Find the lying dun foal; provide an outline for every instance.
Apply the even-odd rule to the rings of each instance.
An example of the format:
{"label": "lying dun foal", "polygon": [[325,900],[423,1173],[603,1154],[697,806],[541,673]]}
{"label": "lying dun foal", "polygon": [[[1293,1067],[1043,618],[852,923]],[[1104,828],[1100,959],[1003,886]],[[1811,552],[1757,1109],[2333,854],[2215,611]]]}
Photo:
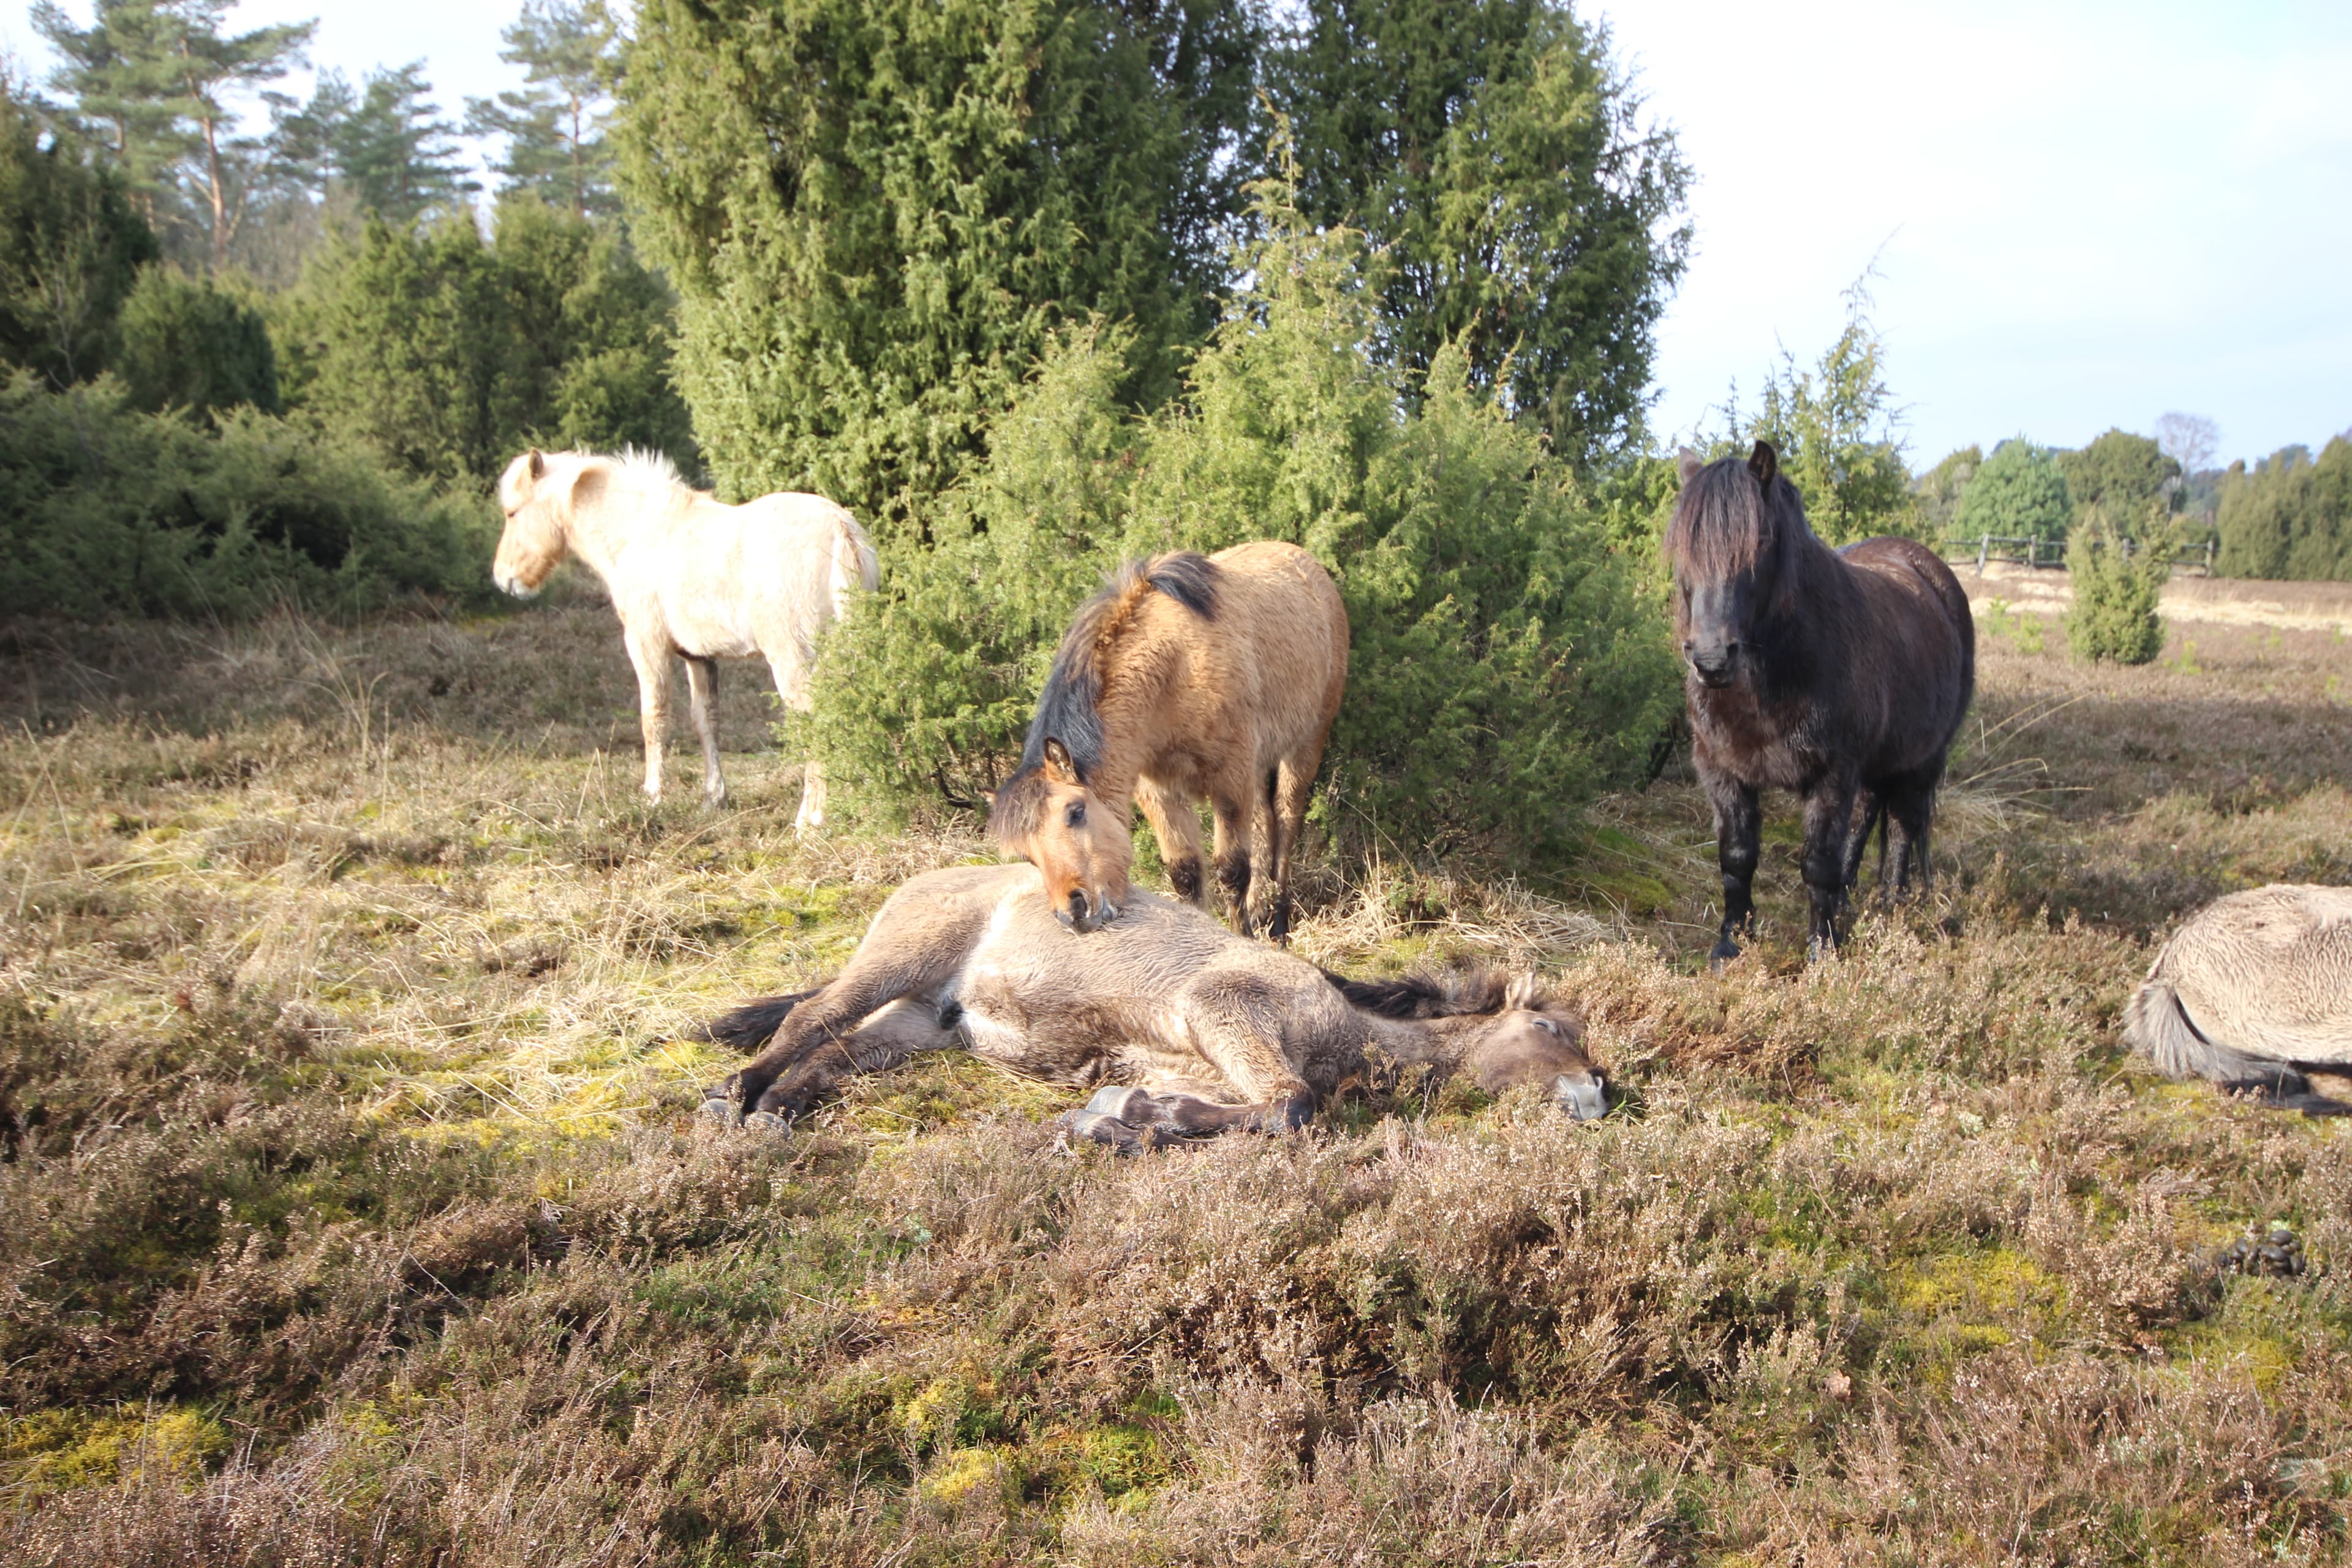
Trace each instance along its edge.
{"label": "lying dun foal", "polygon": [[2352,889],[2309,885],[2273,885],[2222,897],[2197,912],[2161,948],[2144,983],[2126,1007],[2122,1032],[2125,1042],[2174,1078],[2201,1077],[2315,1113],[2344,1113],[2352,1106],[2312,1093],[2305,1069],[2352,1076]]}
{"label": "lying dun foal", "polygon": [[1397,1064],[1468,1074],[1489,1091],[1533,1084],[1580,1121],[1605,1114],[1604,1082],[1582,1049],[1577,1019],[1525,981],[1479,978],[1450,988],[1424,982],[1364,984],[1339,980],[1295,957],[1231,931],[1196,906],[1137,890],[1118,921],[1081,939],[1056,921],[1037,868],[1013,864],[942,868],[909,879],[887,901],[842,974],[817,992],[751,1003],[711,1026],[711,1037],[762,1053],[732,1079],[732,1108],[749,1118],[787,1122],[845,1077],[892,1068],[919,1051],[961,1047],[1020,1076],[1076,1088],[1103,1086],[1072,1123],[1083,1135],[1126,1149],[1232,1129],[1293,1130],[1377,1053]]}
{"label": "lying dun foal", "polygon": [[[499,587],[523,598],[534,594],[567,553],[578,556],[604,580],[618,615],[639,683],[647,798],[661,796],[671,658],[686,660],[691,712],[705,760],[704,797],[714,808],[724,801],[714,709],[717,658],[764,656],[785,704],[805,712],[815,638],[822,627],[845,612],[850,593],[877,587],[877,554],[847,510],[815,494],[777,493],[735,506],[684,484],[667,459],[657,455],[544,454],[534,448],[510,463],[498,485],[506,522],[493,569]],[[824,821],[824,784],[817,762],[808,761],[796,826],[812,828]]]}

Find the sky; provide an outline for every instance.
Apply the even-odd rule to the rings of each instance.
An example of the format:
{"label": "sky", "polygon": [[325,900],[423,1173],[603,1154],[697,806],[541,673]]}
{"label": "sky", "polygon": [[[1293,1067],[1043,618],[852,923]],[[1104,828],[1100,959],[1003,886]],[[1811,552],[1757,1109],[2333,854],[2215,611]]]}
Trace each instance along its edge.
{"label": "sky", "polygon": [[[2146,432],[2170,409],[2213,418],[2225,462],[2352,428],[2352,4],[2291,0],[1896,4],[1800,0],[1608,0],[1579,10],[1607,20],[1616,54],[1694,167],[1695,257],[1660,328],[1654,426],[1669,437],[1709,419],[1735,381],[1749,397],[1782,348],[1810,363],[1839,331],[1842,291],[1866,270],[1909,458],[1923,468],[1956,447],[2017,437],[2077,447],[2112,426]],[[520,78],[497,57],[513,0],[245,0],[233,26],[318,17],[314,61],[351,74],[422,58],[449,116]],[[49,66],[23,0],[0,0],[0,45],[37,76]]]}

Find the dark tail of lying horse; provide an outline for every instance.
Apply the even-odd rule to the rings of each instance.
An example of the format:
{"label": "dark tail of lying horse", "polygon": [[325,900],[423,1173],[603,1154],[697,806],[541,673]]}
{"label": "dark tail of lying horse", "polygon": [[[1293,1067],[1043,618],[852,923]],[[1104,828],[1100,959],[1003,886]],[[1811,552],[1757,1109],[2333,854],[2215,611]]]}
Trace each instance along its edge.
{"label": "dark tail of lying horse", "polygon": [[705,1026],[694,1036],[749,1055],[764,1049],[790,1013],[801,1003],[817,994],[822,986],[801,993],[758,998],[737,1006]]}

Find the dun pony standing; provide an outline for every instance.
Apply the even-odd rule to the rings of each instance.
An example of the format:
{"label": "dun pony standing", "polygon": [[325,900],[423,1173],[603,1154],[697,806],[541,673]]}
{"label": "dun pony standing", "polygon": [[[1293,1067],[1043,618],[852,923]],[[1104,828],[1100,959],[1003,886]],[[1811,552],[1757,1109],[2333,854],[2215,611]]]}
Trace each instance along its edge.
{"label": "dun pony standing", "polygon": [[2164,944],[2124,1014],[2124,1041],[2170,1077],[2202,1077],[2315,1113],[2344,1113],[2352,1107],[2312,1092],[2305,1069],[2352,1075],[2352,889],[2317,885],[2273,885],[2222,897],[2197,912]]}
{"label": "dun pony standing", "polygon": [[[824,626],[845,613],[849,594],[877,587],[877,562],[867,538],[845,508],[816,495],[782,492],[732,506],[684,484],[668,460],[656,455],[544,454],[534,447],[507,467],[497,491],[507,520],[494,565],[494,581],[505,591],[525,598],[535,593],[567,553],[578,556],[604,580],[618,615],[639,684],[647,798],[658,801],[662,788],[671,658],[686,660],[692,718],[704,752],[704,800],[714,808],[724,801],[714,709],[718,658],[764,656],[785,704],[805,712],[815,637]],[[824,822],[825,793],[819,763],[808,761],[796,826],[808,829]]]}
{"label": "dun pony standing", "polygon": [[[1188,551],[1127,563],[1077,614],[1053,660],[1016,772],[991,798],[990,826],[1000,845],[1038,866],[1059,919],[1082,933],[1114,919],[1129,896],[1130,803],[1140,802],[1179,898],[1205,902],[1197,801],[1205,798],[1213,811],[1215,869],[1244,934],[1251,932],[1263,905],[1267,934],[1279,943],[1288,932],[1290,868],[1326,740],[1344,691],[1349,647],[1347,612],[1326,570],[1307,552],[1282,542],[1252,542],[1207,557]],[[1254,828],[1265,826],[1264,849],[1253,850]]]}
{"label": "dun pony standing", "polygon": [[[1885,817],[1895,891],[1907,891],[1911,871],[1929,879],[1929,824],[1948,750],[1973,697],[1976,636],[1965,592],[1934,552],[1906,538],[1874,538],[1833,551],[1811,531],[1795,488],[1779,473],[1773,447],[1759,440],[1747,461],[1682,459],[1683,487],[1664,543],[1674,578],[1674,626],[1687,668],[1685,686],[1696,773],[1714,809],[1725,904],[1715,962],[1738,956],[1736,934],[1751,921],[1761,821],[1758,792],[1766,786],[1792,790],[1804,799],[1803,876],[1810,900],[1810,952],[1817,956],[1836,944],[1835,918],[1856,872],[1872,822]],[[1848,855],[1848,833],[1858,792],[1868,806],[1864,827]]]}
{"label": "dun pony standing", "polygon": [[1581,1047],[1578,1019],[1526,981],[1481,976],[1450,988],[1425,982],[1350,983],[1228,930],[1199,908],[1138,889],[1120,919],[1082,940],[1057,922],[1036,867],[948,867],[912,878],[887,900],[843,973],[817,992],[751,1003],[710,1026],[710,1037],[761,1054],[737,1075],[718,1111],[788,1122],[845,1077],[885,1070],[921,1050],[965,1048],[1017,1075],[1075,1088],[1102,1087],[1071,1124],[1079,1133],[1124,1149],[1234,1129],[1290,1131],[1379,1053],[1395,1064],[1470,1074],[1487,1091],[1530,1084],[1579,1121],[1606,1113],[1605,1083]]}

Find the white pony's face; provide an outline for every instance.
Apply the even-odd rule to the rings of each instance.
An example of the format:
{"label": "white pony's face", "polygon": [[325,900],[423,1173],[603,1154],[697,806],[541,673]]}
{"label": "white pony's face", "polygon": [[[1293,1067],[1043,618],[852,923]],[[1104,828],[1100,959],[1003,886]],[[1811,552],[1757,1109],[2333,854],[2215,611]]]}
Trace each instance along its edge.
{"label": "white pony's face", "polygon": [[516,596],[527,598],[535,595],[565,555],[566,544],[562,511],[566,499],[552,477],[543,455],[536,447],[510,462],[498,485],[498,497],[505,515],[505,525],[494,562],[493,577],[498,587]]}

